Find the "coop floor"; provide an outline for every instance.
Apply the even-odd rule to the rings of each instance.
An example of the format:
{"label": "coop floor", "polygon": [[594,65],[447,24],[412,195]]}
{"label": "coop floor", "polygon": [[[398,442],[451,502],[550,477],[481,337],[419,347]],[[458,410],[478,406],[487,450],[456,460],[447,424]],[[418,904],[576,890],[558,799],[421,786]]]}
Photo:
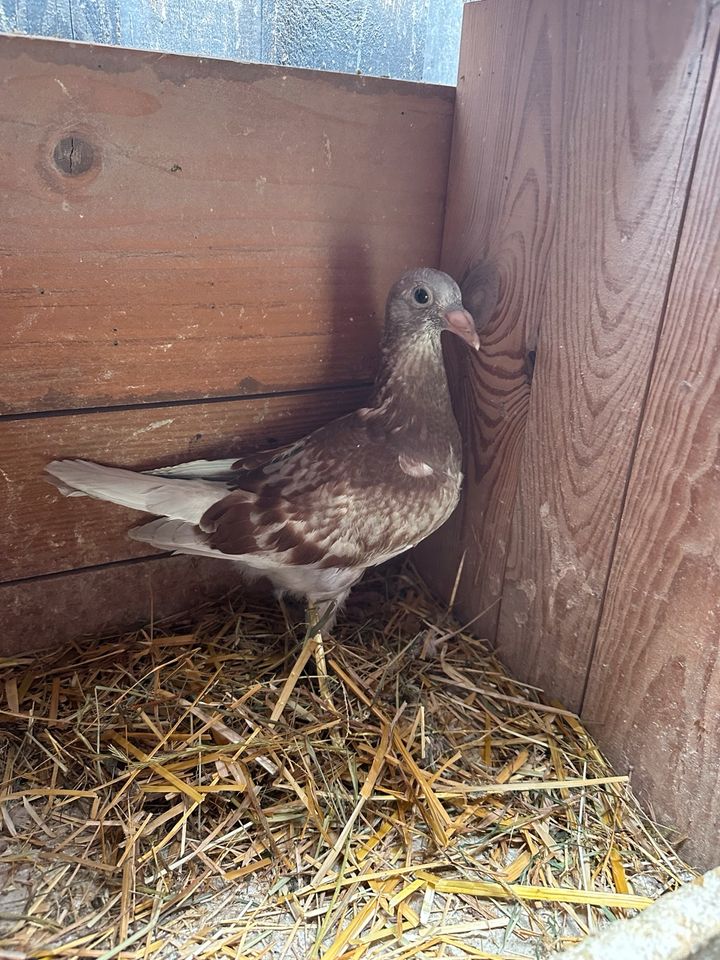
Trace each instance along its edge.
{"label": "coop floor", "polygon": [[327,647],[327,686],[318,682],[311,658],[305,671],[292,671],[303,649],[303,629],[291,632],[277,608],[241,598],[119,639],[90,641],[1,663],[5,700],[0,713],[3,839],[0,854],[0,955],[4,957],[300,958],[543,957],[617,917],[625,916],[692,875],[657,828],[645,819],[624,776],[615,776],[575,716],[507,676],[487,649],[436,606],[406,569],[362,584]]}

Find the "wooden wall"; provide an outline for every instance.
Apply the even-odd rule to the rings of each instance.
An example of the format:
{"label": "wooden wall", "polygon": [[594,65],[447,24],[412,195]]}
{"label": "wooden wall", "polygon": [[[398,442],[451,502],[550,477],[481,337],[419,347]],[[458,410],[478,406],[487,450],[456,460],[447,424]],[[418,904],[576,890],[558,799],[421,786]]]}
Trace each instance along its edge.
{"label": "wooden wall", "polygon": [[387,288],[404,269],[439,260],[454,96],[451,88],[147,53],[61,42],[0,37],[0,258],[1,298],[0,470],[4,545],[0,592],[4,650],[145,619],[153,609],[156,616],[187,605],[195,584],[222,590],[234,579],[223,563],[159,560],[151,548],[126,540],[125,531],[140,516],[95,501],[65,500],[42,477],[43,464],[57,456],[78,456],[138,468],[212,455],[229,455],[287,440],[362,403],[372,377]]}
{"label": "wooden wall", "polygon": [[454,84],[456,80],[463,0],[343,0],[333,3],[323,0],[108,0],[0,0],[0,31],[175,53],[268,63],[419,81]]}
{"label": "wooden wall", "polygon": [[699,1],[488,0],[466,6],[443,249],[443,267],[461,277],[476,261],[491,263],[500,275],[500,300],[477,359],[459,370],[464,421],[472,425],[467,458],[468,482],[464,507],[421,555],[427,574],[447,593],[464,556],[458,595],[458,614],[492,639],[513,672],[581,712],[620,769],[635,768],[634,782],[657,815],[689,833],[685,854],[710,867],[719,857],[720,793],[717,758],[720,754],[720,485],[718,413],[720,408],[718,140],[720,101],[716,68],[720,7]]}

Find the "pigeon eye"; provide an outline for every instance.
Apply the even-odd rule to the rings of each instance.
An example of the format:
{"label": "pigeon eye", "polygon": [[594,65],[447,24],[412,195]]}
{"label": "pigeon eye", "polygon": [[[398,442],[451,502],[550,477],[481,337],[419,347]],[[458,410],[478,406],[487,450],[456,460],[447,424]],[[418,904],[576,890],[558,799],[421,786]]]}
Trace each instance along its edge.
{"label": "pigeon eye", "polygon": [[413,297],[415,302],[421,305],[424,305],[428,303],[430,299],[430,295],[427,289],[423,287],[419,287],[414,290]]}

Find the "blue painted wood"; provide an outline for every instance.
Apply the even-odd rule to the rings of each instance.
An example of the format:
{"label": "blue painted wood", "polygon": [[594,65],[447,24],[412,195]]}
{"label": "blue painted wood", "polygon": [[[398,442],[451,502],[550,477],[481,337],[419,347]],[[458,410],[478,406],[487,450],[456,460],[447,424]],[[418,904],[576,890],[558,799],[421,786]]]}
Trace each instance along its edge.
{"label": "blue painted wood", "polygon": [[330,70],[416,80],[422,80],[429,0],[285,0],[266,0],[264,13],[263,58],[268,62]]}
{"label": "blue painted wood", "polygon": [[122,6],[122,42],[124,46],[184,54],[250,61],[261,61],[262,0],[151,0],[113,0]]}
{"label": "blue painted wood", "polygon": [[431,7],[428,20],[425,48],[423,78],[424,82],[456,85],[464,4],[463,0],[431,0]]}
{"label": "blue painted wood", "polygon": [[0,31],[72,39],[167,52],[272,63],[429,82],[455,84],[463,0],[17,0],[0,0]]}
{"label": "blue painted wood", "polygon": [[0,0],[0,32],[73,39],[70,0]]}
{"label": "blue painted wood", "polygon": [[124,4],[124,0],[74,0],[70,0],[71,4],[73,32],[74,39],[112,45],[119,45],[124,44],[121,22]]}
{"label": "blue painted wood", "polygon": [[214,0],[213,4],[205,0],[0,0],[0,32],[45,36],[185,54],[242,60],[261,60],[261,16],[262,0]]}

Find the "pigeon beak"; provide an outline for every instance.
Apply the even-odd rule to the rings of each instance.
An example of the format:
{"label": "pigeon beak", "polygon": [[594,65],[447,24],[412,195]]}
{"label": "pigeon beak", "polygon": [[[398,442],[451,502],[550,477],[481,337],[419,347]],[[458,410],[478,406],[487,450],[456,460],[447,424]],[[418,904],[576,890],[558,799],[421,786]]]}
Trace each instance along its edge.
{"label": "pigeon beak", "polygon": [[444,316],[444,328],[457,335],[477,351],[479,349],[480,343],[473,318],[469,312],[460,306],[449,309]]}

